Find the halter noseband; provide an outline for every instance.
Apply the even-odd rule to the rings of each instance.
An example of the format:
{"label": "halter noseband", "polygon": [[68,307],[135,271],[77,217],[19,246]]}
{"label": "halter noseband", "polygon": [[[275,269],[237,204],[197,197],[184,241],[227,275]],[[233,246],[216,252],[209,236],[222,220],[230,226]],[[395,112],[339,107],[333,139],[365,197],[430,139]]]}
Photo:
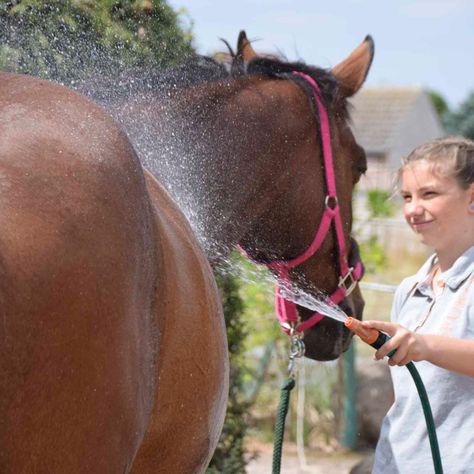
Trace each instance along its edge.
{"label": "halter noseband", "polygon": [[334,225],[337,239],[339,272],[340,274],[338,287],[329,297],[330,303],[337,304],[352,292],[363,274],[363,267],[359,258],[353,267],[349,267],[343,228],[337,194],[328,115],[321,98],[321,93],[318,85],[310,76],[301,72],[294,71],[293,74],[302,78],[311,85],[320,120],[321,136],[324,164],[327,192],[325,200],[325,209],[319,227],[311,244],[303,254],[291,260],[278,260],[270,263],[266,266],[275,272],[279,281],[277,285],[275,298],[276,314],[281,326],[282,330],[288,333],[301,333],[317,324],[324,318],[323,314],[316,312],[310,317],[298,324],[298,316],[295,302],[285,299],[281,284],[288,288],[292,285],[289,273],[290,269],[302,264],[312,257],[321,246],[330,230],[332,222]]}

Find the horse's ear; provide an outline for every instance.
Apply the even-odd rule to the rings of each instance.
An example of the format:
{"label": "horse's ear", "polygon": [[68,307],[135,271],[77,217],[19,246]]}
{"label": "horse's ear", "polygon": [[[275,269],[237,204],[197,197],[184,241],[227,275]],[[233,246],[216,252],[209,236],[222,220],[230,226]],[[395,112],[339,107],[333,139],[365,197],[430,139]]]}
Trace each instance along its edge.
{"label": "horse's ear", "polygon": [[372,62],[374,54],[374,42],[371,36],[369,34],[365,39],[347,58],[332,69],[333,74],[336,76],[340,85],[342,95],[345,97],[349,97],[354,95],[359,90],[366,78]]}
{"label": "horse's ear", "polygon": [[242,30],[239,34],[237,45],[237,57],[241,60],[247,62],[257,56],[256,52],[255,52],[247,38],[245,31]]}

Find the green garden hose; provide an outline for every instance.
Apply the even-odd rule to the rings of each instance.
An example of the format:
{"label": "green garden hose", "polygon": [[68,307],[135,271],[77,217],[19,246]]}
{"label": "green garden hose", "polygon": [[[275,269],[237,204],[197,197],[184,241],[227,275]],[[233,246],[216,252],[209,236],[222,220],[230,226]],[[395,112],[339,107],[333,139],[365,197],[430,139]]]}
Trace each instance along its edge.
{"label": "green garden hose", "polygon": [[[405,365],[413,379],[419,395],[425,419],[431,450],[435,474],[443,474],[443,470],[437,437],[436,430],[430,405],[426,390],[418,371],[412,361]],[[290,393],[295,386],[294,376],[290,376],[282,385],[280,399],[275,426],[275,435],[272,470],[272,474],[280,474],[283,440],[285,426],[285,422],[289,406]],[[357,334],[365,342],[378,350],[390,337],[376,330],[368,330],[359,326],[359,322],[349,317],[346,326]],[[390,357],[396,352],[393,351],[387,355]]]}
{"label": "green garden hose", "polygon": [[420,399],[422,406],[427,428],[434,466],[435,474],[443,474],[443,471],[436,430],[430,405],[426,390],[418,371],[413,362],[409,362],[406,366],[410,373],[415,383]]}
{"label": "green garden hose", "polygon": [[[431,450],[435,474],[443,474],[441,459],[435,426],[429,401],[425,387],[417,370],[413,362],[409,362],[406,366],[410,373],[415,383],[421,402],[427,428]],[[388,341],[390,337],[383,333],[375,329],[369,329],[361,325],[360,321],[349,316],[344,325],[359,336],[362,340],[376,349],[378,349]],[[397,350],[393,350],[388,355],[390,358]]]}

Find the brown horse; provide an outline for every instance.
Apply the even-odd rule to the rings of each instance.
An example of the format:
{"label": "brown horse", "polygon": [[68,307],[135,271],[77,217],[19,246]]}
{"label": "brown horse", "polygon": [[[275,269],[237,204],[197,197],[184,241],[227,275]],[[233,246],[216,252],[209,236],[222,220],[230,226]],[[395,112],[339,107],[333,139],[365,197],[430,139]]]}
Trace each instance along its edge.
{"label": "brown horse", "polygon": [[[211,270],[185,218],[158,182],[141,166],[130,143],[113,120],[93,103],[61,86],[23,76],[0,74],[0,472],[32,472],[65,473],[169,472],[200,473],[207,466],[222,425],[227,389],[227,352],[221,310]],[[153,91],[132,102],[117,101],[110,108],[124,123],[142,157],[164,181],[186,211],[209,253],[239,243],[258,260],[289,259],[306,250],[324,209],[324,182],[316,115],[304,86],[288,77],[287,71],[301,70],[316,78],[330,117],[338,193],[346,243],[349,247],[352,188],[365,168],[365,156],[354,140],[347,123],[346,98],[357,91],[365,79],[374,52],[369,38],[332,72],[256,57],[245,36],[241,35],[231,74],[206,61],[204,81],[200,67],[180,70],[184,74],[167,97]],[[334,264],[336,241],[331,233],[313,258],[293,271],[291,276],[302,284],[331,292],[338,282]],[[309,356],[323,359],[336,357],[347,345],[349,339],[339,323],[325,321],[305,334]],[[348,301],[353,315],[363,305],[357,289]],[[152,139],[153,153],[149,154],[137,138],[140,132]]]}
{"label": "brown horse", "polygon": [[[305,73],[317,82],[329,116],[337,191],[347,249],[354,248],[349,239],[352,222],[351,200],[353,188],[366,168],[365,152],[355,141],[349,125],[347,98],[356,93],[364,82],[373,58],[373,40],[369,37],[346,59],[329,71],[297,63],[287,63],[274,58],[259,57],[252,48],[245,34],[241,32],[230,70],[204,57],[165,74],[124,77],[120,87],[107,95],[95,95],[125,128],[143,163],[162,181],[188,218],[212,263],[235,245],[240,244],[257,262],[268,263],[277,260],[290,260],[302,254],[311,243],[322,219],[327,191],[319,128],[320,124],[310,86],[293,72]],[[316,294],[318,289],[330,294],[338,288],[338,245],[331,231],[320,248],[310,259],[290,271],[291,279],[307,292]],[[327,360],[337,358],[349,345],[351,334],[338,322],[327,318],[305,332],[306,355],[317,360]],[[361,317],[363,302],[358,289],[341,303],[348,313]],[[300,317],[304,320],[312,316],[312,311],[299,306]],[[346,255],[351,262],[356,255]]]}
{"label": "brown horse", "polygon": [[112,119],[87,99],[61,86],[24,76],[0,73],[0,473],[120,473],[124,472],[195,473],[205,469],[217,442],[225,413],[228,373],[226,341],[221,308],[212,272],[185,218],[157,181],[143,170],[127,138]]}

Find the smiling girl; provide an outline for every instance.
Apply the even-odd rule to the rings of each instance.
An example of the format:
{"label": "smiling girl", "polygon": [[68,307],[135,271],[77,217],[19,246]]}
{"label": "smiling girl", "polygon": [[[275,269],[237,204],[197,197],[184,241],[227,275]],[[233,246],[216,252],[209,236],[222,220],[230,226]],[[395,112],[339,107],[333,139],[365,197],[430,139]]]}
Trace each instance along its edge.
{"label": "smiling girl", "polygon": [[373,474],[404,474],[432,472],[432,461],[427,431],[418,395],[409,373],[402,365],[415,361],[428,392],[435,422],[445,473],[474,473],[474,142],[460,137],[447,137],[419,147],[403,160],[399,174],[404,216],[408,224],[420,238],[421,242],[433,248],[435,252],[414,276],[405,279],[397,289],[392,309],[391,322],[367,321],[364,325],[383,331],[392,338],[375,353],[376,359],[381,359],[396,348],[396,352],[389,360],[396,399],[384,420],[376,450]]}

